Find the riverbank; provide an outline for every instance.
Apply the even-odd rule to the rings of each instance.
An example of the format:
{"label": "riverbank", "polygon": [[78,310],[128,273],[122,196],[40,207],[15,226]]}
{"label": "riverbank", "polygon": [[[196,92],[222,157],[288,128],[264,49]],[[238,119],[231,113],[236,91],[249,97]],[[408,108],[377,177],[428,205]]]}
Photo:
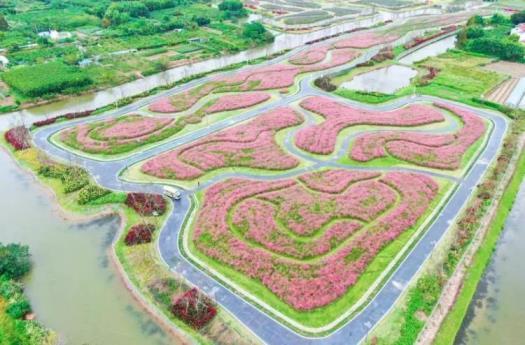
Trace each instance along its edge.
{"label": "riverbank", "polygon": [[522,146],[518,161],[515,166],[515,170],[501,197],[500,201],[496,205],[491,214],[490,221],[486,223],[486,233],[479,245],[477,250],[469,262],[465,263],[466,269],[462,283],[457,286],[454,293],[450,292],[456,297],[440,327],[438,332],[434,338],[434,344],[439,345],[452,344],[462,325],[470,304],[473,298],[479,283],[491,259],[500,236],[504,228],[505,222],[511,210],[525,175],[525,151],[523,151],[523,140],[521,140]]}
{"label": "riverbank", "polygon": [[151,291],[152,278],[156,281],[171,279],[176,283],[176,291],[182,292],[190,288],[186,283],[173,278],[173,274],[160,261],[156,247],[158,232],[151,243],[130,247],[124,245],[123,240],[125,233],[132,225],[142,222],[155,223],[159,229],[163,225],[167,215],[171,213],[171,208],[161,217],[142,217],[128,207],[122,204],[112,204],[100,206],[80,206],[74,202],[76,195],[65,195],[61,183],[38,174],[39,167],[37,161],[38,154],[44,154],[36,149],[31,149],[15,152],[8,147],[2,139],[2,147],[24,172],[30,174],[46,190],[47,196],[53,200],[54,209],[64,218],[78,222],[96,219],[100,219],[109,215],[116,215],[120,217],[119,228],[113,236],[108,255],[117,269],[118,277],[141,307],[157,322],[176,344],[207,344],[220,343],[224,341],[219,339],[229,339],[237,344],[254,344],[250,337],[243,333],[248,331],[241,327],[227,312],[220,310],[216,318],[200,332],[197,332],[170,314],[169,305],[163,305],[156,300]]}

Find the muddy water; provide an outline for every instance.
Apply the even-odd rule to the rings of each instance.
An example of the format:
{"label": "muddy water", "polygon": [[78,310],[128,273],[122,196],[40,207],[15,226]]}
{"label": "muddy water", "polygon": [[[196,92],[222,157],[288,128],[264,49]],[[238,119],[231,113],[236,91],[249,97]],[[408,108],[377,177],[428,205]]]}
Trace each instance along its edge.
{"label": "muddy water", "polygon": [[388,94],[393,93],[400,89],[409,85],[412,78],[417,75],[417,71],[409,67],[397,65],[390,65],[392,66],[385,67],[358,75],[348,82],[342,83],[341,87],[346,89],[370,92],[378,92]]}
{"label": "muddy water", "polygon": [[49,327],[57,331],[65,344],[114,345],[167,345],[171,341],[158,327],[136,304],[117,276],[114,268],[107,255],[111,241],[120,224],[117,217],[107,217],[95,221],[76,223],[63,220],[53,208],[50,196],[31,176],[20,170],[4,151],[0,149],[0,190],[2,194],[0,201],[0,243],[18,242],[29,245],[33,256],[34,268],[30,276],[27,280],[26,291],[39,320]]}
{"label": "muddy water", "polygon": [[479,285],[474,298],[468,310],[468,314],[456,339],[455,344],[471,344],[482,345],[505,344],[523,344],[525,340],[525,300],[524,296],[525,286],[525,275],[523,270],[525,258],[525,183],[523,183],[515,204],[505,225],[504,231],[485,275]]}

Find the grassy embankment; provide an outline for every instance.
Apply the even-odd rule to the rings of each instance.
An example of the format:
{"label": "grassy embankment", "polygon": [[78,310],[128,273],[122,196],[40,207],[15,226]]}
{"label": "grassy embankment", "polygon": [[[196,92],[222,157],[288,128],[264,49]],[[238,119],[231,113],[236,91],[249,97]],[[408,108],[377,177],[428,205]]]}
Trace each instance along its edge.
{"label": "grassy embankment", "polygon": [[435,340],[434,344],[438,345],[453,344],[456,336],[460,329],[478,285],[484,274],[486,268],[490,262],[491,258],[504,227],[507,218],[511,210],[516,197],[518,193],[525,174],[525,151],[523,151],[516,166],[516,170],[512,179],[506,189],[498,206],[495,217],[491,223],[486,237],[473,259],[472,264],[467,271],[462,288],[452,309],[445,319]]}

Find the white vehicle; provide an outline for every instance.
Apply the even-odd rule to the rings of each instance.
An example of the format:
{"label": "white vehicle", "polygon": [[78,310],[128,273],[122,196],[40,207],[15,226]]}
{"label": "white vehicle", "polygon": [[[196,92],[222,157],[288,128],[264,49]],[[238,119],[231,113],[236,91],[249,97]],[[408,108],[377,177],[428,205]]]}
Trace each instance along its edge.
{"label": "white vehicle", "polygon": [[175,200],[180,200],[181,198],[181,194],[179,190],[177,188],[169,186],[164,186],[163,190],[163,194],[166,196]]}

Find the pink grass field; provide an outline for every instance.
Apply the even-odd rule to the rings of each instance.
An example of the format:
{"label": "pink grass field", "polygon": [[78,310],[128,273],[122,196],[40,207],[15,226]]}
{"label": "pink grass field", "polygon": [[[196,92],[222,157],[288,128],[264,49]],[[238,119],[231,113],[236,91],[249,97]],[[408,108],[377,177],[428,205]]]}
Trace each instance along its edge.
{"label": "pink grass field", "polygon": [[364,134],[358,137],[352,147],[350,155],[352,159],[364,162],[377,158],[384,157],[389,154],[399,159],[418,165],[432,168],[453,170],[460,168],[464,154],[483,134],[486,130],[484,122],[472,112],[456,107],[443,104],[436,104],[442,108],[448,110],[460,117],[464,125],[456,134],[437,135],[418,133],[390,131]]}
{"label": "pink grass field", "polygon": [[202,98],[213,92],[217,93],[224,92],[243,92],[280,89],[287,88],[293,86],[295,79],[299,74],[313,72],[327,69],[339,66],[350,62],[360,55],[358,51],[350,49],[331,49],[331,58],[326,61],[322,58],[319,62],[313,63],[308,56],[304,56],[302,52],[291,58],[296,65],[279,64],[241,70],[232,76],[220,77],[199,87],[196,87],[168,98],[163,98],[151,104],[148,109],[153,112],[166,113],[180,112],[189,109]]}
{"label": "pink grass field", "polygon": [[93,123],[79,125],[61,132],[59,137],[61,141],[72,146],[76,146],[83,151],[95,153],[104,151],[113,146],[121,146],[131,143],[135,144],[146,141],[152,137],[162,132],[174,124],[175,120],[167,118],[160,118],[146,117],[138,115],[129,115],[120,118],[101,121]]}
{"label": "pink grass field", "polygon": [[196,217],[192,238],[198,251],[222,264],[227,265],[250,278],[259,281],[282,300],[297,310],[309,310],[328,305],[343,295],[353,286],[372,260],[385,246],[415,224],[438,193],[438,185],[433,179],[425,175],[413,173],[391,172],[383,174],[343,170],[327,170],[301,176],[299,180],[287,179],[272,181],[260,181],[236,178],[217,183],[206,190],[201,208]]}
{"label": "pink grass field", "polygon": [[339,49],[342,48],[357,48],[362,49],[371,47],[377,45],[391,42],[399,38],[399,36],[394,34],[383,35],[373,32],[359,32],[346,39],[343,39],[334,43],[334,47]]}
{"label": "pink grass field", "polygon": [[252,93],[225,95],[220,97],[210,106],[205,109],[205,112],[210,113],[214,113],[234,110],[246,108],[262,103],[270,99],[270,95],[268,93],[260,92],[254,92]]}
{"label": "pink grass field", "polygon": [[296,158],[285,153],[276,143],[274,137],[276,132],[282,129],[300,124],[304,120],[290,108],[278,108],[262,115],[250,121],[199,140],[193,143],[153,158],[144,163],[141,169],[143,173],[161,178],[168,178],[186,180],[198,178],[208,171],[224,167],[246,167],[271,170],[283,170],[292,169],[300,163]]}
{"label": "pink grass field", "polygon": [[318,96],[307,98],[300,103],[300,107],[318,114],[326,118],[323,122],[299,130],[295,138],[295,142],[296,146],[305,151],[317,154],[329,154],[333,152],[339,132],[345,128],[357,125],[407,126],[415,126],[429,124],[444,121],[444,116],[440,111],[430,106],[418,104],[408,106],[392,111],[384,112],[363,110],[344,105],[324,97]]}

